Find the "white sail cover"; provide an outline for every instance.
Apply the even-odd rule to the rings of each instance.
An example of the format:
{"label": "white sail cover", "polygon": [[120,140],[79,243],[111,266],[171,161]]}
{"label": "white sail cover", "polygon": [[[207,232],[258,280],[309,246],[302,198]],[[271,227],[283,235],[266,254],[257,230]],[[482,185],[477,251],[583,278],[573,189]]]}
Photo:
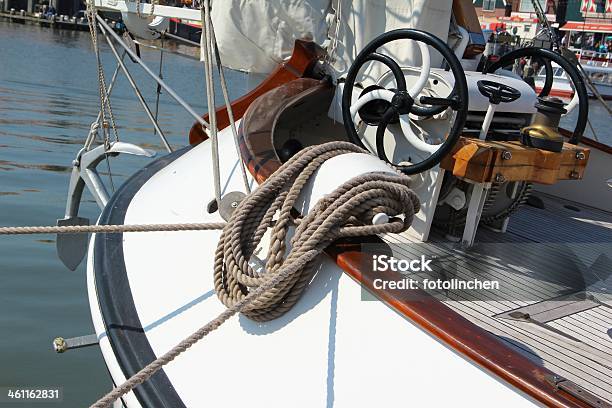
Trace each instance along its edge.
{"label": "white sail cover", "polygon": [[[335,66],[340,75],[346,71],[359,51],[369,42],[381,33],[398,28],[413,28],[427,31],[447,41],[452,3],[446,0],[221,0],[213,2],[212,16],[223,63],[230,68],[247,72],[262,74],[269,73],[281,62],[291,56],[295,39],[310,39],[325,47],[335,42]],[[403,65],[419,65],[420,59],[418,47],[398,42],[387,49],[387,54],[394,57]],[[441,57],[432,54],[432,65],[440,64]],[[335,14],[339,10],[339,27]],[[337,37],[335,41],[329,37]]]}
{"label": "white sail cover", "polygon": [[310,39],[322,44],[327,37],[328,26],[325,19],[330,11],[330,0],[213,0],[211,15],[223,64],[229,68],[248,72],[264,74],[270,72],[282,61],[291,56],[295,39]]}

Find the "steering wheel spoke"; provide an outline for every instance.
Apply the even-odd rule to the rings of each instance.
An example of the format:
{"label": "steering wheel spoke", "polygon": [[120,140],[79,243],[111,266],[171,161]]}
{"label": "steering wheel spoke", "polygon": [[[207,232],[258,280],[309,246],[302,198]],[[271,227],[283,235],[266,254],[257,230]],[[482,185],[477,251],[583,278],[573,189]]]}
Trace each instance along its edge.
{"label": "steering wheel spoke", "polygon": [[419,137],[413,132],[412,127],[410,123],[410,119],[408,115],[400,115],[399,120],[403,135],[409,143],[415,147],[418,151],[426,152],[431,154],[437,151],[442,145],[442,144],[433,145],[428,143]]}
{"label": "steering wheel spoke", "polygon": [[429,50],[428,45],[422,42],[417,42],[420,50],[422,63],[420,76],[417,81],[410,89],[408,93],[413,100],[421,93],[428,81],[431,71],[431,62]]}
{"label": "steering wheel spoke", "polygon": [[395,92],[385,89],[375,89],[371,91],[366,93],[357,99],[350,107],[350,115],[352,120],[354,121],[360,109],[366,105],[366,104],[375,100],[383,100],[391,103],[395,95]]}
{"label": "steering wheel spoke", "polygon": [[457,110],[459,106],[459,102],[456,97],[443,98],[423,96],[418,99],[421,104],[435,106],[449,107],[454,110]]}
{"label": "steering wheel spoke", "polygon": [[396,83],[397,89],[402,90],[406,90],[407,88],[406,81],[403,73],[401,68],[397,62],[388,56],[377,52],[373,52],[366,57],[364,61],[377,61],[382,63],[388,67],[392,73],[394,77]]}

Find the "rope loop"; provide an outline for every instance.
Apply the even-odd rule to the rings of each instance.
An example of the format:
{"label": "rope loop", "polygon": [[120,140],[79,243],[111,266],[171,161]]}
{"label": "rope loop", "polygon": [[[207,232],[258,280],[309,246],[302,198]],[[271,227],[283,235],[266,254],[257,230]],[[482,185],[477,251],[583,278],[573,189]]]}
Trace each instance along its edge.
{"label": "rope loop", "polygon": [[[362,148],[347,142],[333,142],[305,148],[286,163],[253,193],[241,202],[223,231],[215,255],[214,276],[215,290],[220,300],[228,307],[232,307],[288,264],[313,251],[318,254],[337,239],[386,233],[401,233],[411,225],[414,214],[418,212],[420,204],[416,195],[409,187],[411,179],[400,173],[395,174],[376,172],[359,175],[340,186],[317,203],[310,213],[298,222],[293,237],[287,242],[288,233],[294,226],[294,206],[301,192],[311,177],[323,163],[333,157],[347,153],[367,153]],[[314,257],[293,273],[287,276],[276,286],[267,291],[240,311],[254,321],[267,321],[282,316],[299,300],[312,276]],[[264,274],[256,271],[249,262],[269,229],[270,237]],[[379,213],[384,213],[393,217],[388,224],[372,225],[372,218]]]}

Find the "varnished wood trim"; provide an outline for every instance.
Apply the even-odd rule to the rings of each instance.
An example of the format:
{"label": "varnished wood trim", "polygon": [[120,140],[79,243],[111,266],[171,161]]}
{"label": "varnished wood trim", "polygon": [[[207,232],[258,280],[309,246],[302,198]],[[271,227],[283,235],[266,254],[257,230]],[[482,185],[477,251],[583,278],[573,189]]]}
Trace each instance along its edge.
{"label": "varnished wood trim", "polygon": [[535,364],[526,357],[510,347],[492,334],[463,317],[424,291],[380,290],[375,288],[373,283],[376,278],[398,280],[403,277],[397,272],[374,272],[371,268],[371,254],[364,252],[362,245],[358,243],[343,242],[332,246],[326,251],[345,272],[374,295],[427,332],[440,340],[460,354],[541,403],[553,407],[587,407],[588,405],[555,386],[555,374],[551,371]]}
{"label": "varnished wood trim", "polygon": [[273,138],[273,131],[279,117],[285,110],[313,95],[322,92],[329,92],[331,85],[328,81],[322,81],[309,78],[298,78],[269,91],[252,103],[245,114],[240,128],[239,135],[242,156],[244,161],[251,172],[259,183],[264,181],[282,165],[281,161],[276,154]]}
{"label": "varnished wood trim", "polygon": [[479,19],[473,4],[473,0],[453,0],[452,5],[452,9],[453,13],[458,25],[464,28],[469,32],[482,34],[482,31]]}
{"label": "varnished wood trim", "polygon": [[[462,136],[453,149],[441,162],[441,168],[451,172],[454,176],[481,183],[494,181],[498,177],[502,177],[508,181],[525,181],[543,184],[553,184],[561,180],[576,180],[582,178],[589,159],[590,149],[565,143],[561,152],[553,152],[526,146],[517,141],[484,141],[470,137]],[[580,159],[576,158],[579,152],[585,156]],[[503,157],[506,153],[510,153],[509,157]]]}
{"label": "varnished wood trim", "polygon": [[[584,136],[583,136],[580,143],[585,145],[591,147],[608,154],[612,154],[612,146],[607,145],[589,138]],[[573,136],[573,132],[562,128],[559,128],[560,133],[565,137],[569,139]]]}
{"label": "varnished wood trim", "polygon": [[[235,121],[242,118],[249,106],[255,99],[269,91],[283,84],[298,78],[311,75],[311,71],[317,60],[323,56],[324,52],[316,43],[302,40],[296,40],[294,47],[293,53],[289,60],[280,64],[263,82],[250,92],[232,102],[232,109]],[[195,122],[189,132],[189,144],[195,145],[207,139],[207,135],[198,122]],[[227,108],[224,106],[216,109],[217,126],[219,130],[229,126],[229,118]],[[208,113],[201,116],[208,122]]]}

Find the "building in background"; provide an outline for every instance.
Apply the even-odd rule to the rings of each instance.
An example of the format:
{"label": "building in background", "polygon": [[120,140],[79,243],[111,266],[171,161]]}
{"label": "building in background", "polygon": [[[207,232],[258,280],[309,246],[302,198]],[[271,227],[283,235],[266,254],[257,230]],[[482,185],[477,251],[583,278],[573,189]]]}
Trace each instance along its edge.
{"label": "building in background", "polygon": [[[544,24],[538,20],[534,5],[534,0],[514,0],[511,5],[511,11],[510,16],[505,16],[499,19],[507,24],[507,30],[518,36],[523,40],[533,40]],[[556,2],[548,0],[537,0],[541,8],[544,12],[549,22],[554,25],[557,21],[556,8]]]}
{"label": "building in background", "polygon": [[583,57],[587,57],[597,59],[606,58],[606,54],[612,53],[612,0],[583,0],[579,1],[567,1],[566,19],[559,27],[561,32],[565,34],[563,41],[565,45],[578,50],[582,50]]}
{"label": "building in background", "polygon": [[473,0],[483,30],[498,31],[505,31],[518,36],[524,41],[532,40],[542,27],[534,8],[534,1],[538,1],[552,27],[558,29],[566,45],[578,48],[589,49],[593,51],[612,51],[608,44],[612,44],[612,0]]}
{"label": "building in background", "polygon": [[[533,38],[540,28],[540,23],[537,18],[532,0],[474,0],[474,5],[480,20],[483,30],[498,31],[507,31],[528,40]],[[551,22],[556,22],[555,5],[553,1],[539,0],[540,5]]]}
{"label": "building in background", "polygon": [[498,17],[502,17],[511,12],[506,10],[510,10],[511,1],[503,0],[474,0],[473,2],[478,16],[481,21],[491,20],[493,23]]}

